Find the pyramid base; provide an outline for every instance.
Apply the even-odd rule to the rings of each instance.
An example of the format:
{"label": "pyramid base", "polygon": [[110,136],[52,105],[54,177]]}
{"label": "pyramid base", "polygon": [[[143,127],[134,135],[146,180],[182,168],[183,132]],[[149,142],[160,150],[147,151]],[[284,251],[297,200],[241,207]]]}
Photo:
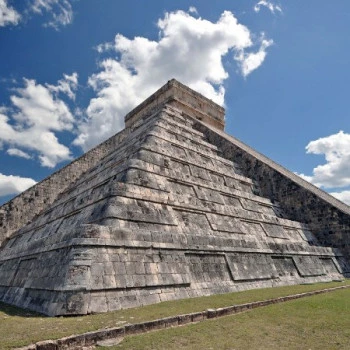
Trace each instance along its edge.
{"label": "pyramid base", "polygon": [[5,303],[47,315],[52,316],[84,315],[89,314],[107,312],[153,304],[166,301],[228,293],[252,289],[276,287],[299,284],[310,284],[322,282],[330,282],[338,279],[314,277],[316,278],[267,281],[260,281],[246,282],[232,285],[226,284],[219,285],[208,283],[199,283],[193,286],[175,287],[170,287],[124,290],[82,291],[72,292],[74,291],[65,292],[44,290],[36,290],[20,288],[6,288],[0,287],[0,299]]}
{"label": "pyramid base", "polygon": [[[51,316],[70,315],[81,315],[106,312],[152,304],[165,301],[241,291],[251,289],[310,283],[327,282],[344,278],[337,269],[337,264],[334,256],[291,255],[281,255],[252,252],[230,252],[197,250],[176,250],[133,247],[73,246],[50,252],[45,252],[26,260],[13,259],[7,262],[9,270],[13,272],[12,285],[0,286],[0,298],[3,302]],[[61,279],[47,279],[46,283],[41,282],[45,279],[46,270],[41,267],[45,264],[50,265],[50,258],[60,262],[59,255],[62,261],[66,259]],[[25,286],[15,286],[16,277],[31,269],[36,272],[35,276],[28,273]],[[47,288],[38,288],[34,285],[38,281]],[[36,274],[41,270],[42,276]]]}

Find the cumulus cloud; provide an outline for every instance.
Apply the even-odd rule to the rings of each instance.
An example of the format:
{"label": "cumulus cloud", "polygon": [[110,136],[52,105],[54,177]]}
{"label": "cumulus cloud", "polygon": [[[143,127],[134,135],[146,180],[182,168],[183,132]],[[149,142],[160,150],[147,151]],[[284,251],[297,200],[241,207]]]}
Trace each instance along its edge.
{"label": "cumulus cloud", "polygon": [[189,13],[198,14],[197,8],[193,6],[190,6],[188,11]]}
{"label": "cumulus cloud", "polygon": [[266,7],[270,12],[274,14],[276,12],[282,12],[282,10],[281,6],[277,5],[270,1],[262,0],[260,0],[254,7],[254,11],[258,13],[259,12],[260,12],[261,7]]}
{"label": "cumulus cloud", "polygon": [[57,30],[62,26],[65,26],[73,22],[73,10],[70,1],[66,0],[33,0],[30,7],[31,11],[38,14],[43,14],[45,13],[50,15],[51,19],[44,24],[44,26],[51,27]]}
{"label": "cumulus cloud", "polygon": [[[64,145],[60,143],[54,132],[58,132],[67,130],[72,132],[74,119],[67,104],[58,96],[63,93],[73,99],[77,81],[77,76],[75,73],[70,76],[67,75],[55,85],[44,85],[38,84],[33,80],[24,79],[24,88],[17,88],[11,98],[12,106],[8,108],[0,108],[0,142],[11,147],[9,149],[20,148],[25,149],[26,153],[33,150],[38,156],[42,166],[53,167],[59,162],[66,160],[71,159],[70,150]],[[8,150],[8,154],[19,156],[19,151]]]}
{"label": "cumulus cloud", "polygon": [[19,149],[15,148],[11,148],[7,150],[7,154],[12,155],[10,156],[15,156],[27,159],[31,159],[32,157],[27,153]]}
{"label": "cumulus cloud", "polygon": [[114,49],[114,43],[108,42],[106,43],[102,43],[96,46],[95,49],[98,51],[96,52],[102,53],[108,51],[110,51]]}
{"label": "cumulus cloud", "polygon": [[73,100],[75,99],[75,90],[77,89],[78,85],[78,75],[75,71],[72,75],[63,74],[64,78],[59,80],[56,85],[54,85],[46,84],[47,88],[52,92],[55,92],[56,94],[60,92],[67,95],[67,96]]}
{"label": "cumulus cloud", "polygon": [[350,134],[344,133],[343,131],[339,131],[338,133],[312,141],[305,147],[308,154],[324,155],[325,157],[326,163],[318,166],[313,169],[313,174],[309,176],[302,174],[301,175],[309,181],[320,187],[329,188],[336,188],[345,187],[350,185]]}
{"label": "cumulus cloud", "polygon": [[100,71],[89,78],[89,84],[96,93],[96,97],[91,100],[86,111],[86,117],[79,126],[79,134],[74,143],[86,150],[122,129],[124,123],[123,118],[125,114],[167,81],[171,78],[175,78],[223,106],[225,90],[223,83],[229,77],[222,61],[223,57],[230,53],[232,58],[237,61],[242,74],[246,76],[261,65],[266,55],[265,49],[273,42],[264,39],[259,50],[254,54],[245,51],[257,43],[252,42],[251,34],[248,28],[238,22],[232,12],[225,11],[216,23],[200,18],[194,17],[189,13],[182,11],[165,13],[164,18],[158,20],[159,40],[152,40],[142,37],[137,37],[130,39],[120,34],[116,35],[114,43],[108,43],[97,46],[97,51],[102,52],[113,48],[115,56],[100,61]]}
{"label": "cumulus cloud", "polygon": [[260,66],[263,62],[265,59],[267,54],[266,49],[273,44],[273,40],[270,40],[262,39],[260,47],[258,51],[254,53],[246,53],[242,52],[238,55],[236,56],[237,60],[241,62],[241,68],[243,76],[245,77]]}
{"label": "cumulus cloud", "polygon": [[[44,23],[44,27],[51,27],[57,30],[61,27],[72,23],[73,19],[73,11],[72,7],[71,0],[28,0],[28,6],[24,12],[24,16],[32,14],[32,13],[42,15],[48,15],[50,19]],[[17,25],[21,19],[21,15],[12,7],[8,5],[7,0],[0,0],[0,27],[10,25]]]}
{"label": "cumulus cloud", "polygon": [[0,196],[4,196],[8,195],[15,194],[22,192],[32,186],[36,184],[36,181],[30,178],[27,178],[18,176],[10,175],[5,175],[0,173]]}
{"label": "cumulus cloud", "polygon": [[19,22],[21,17],[20,16],[18,12],[12,7],[8,5],[6,0],[0,0],[0,27],[1,27],[9,25],[17,25]]}

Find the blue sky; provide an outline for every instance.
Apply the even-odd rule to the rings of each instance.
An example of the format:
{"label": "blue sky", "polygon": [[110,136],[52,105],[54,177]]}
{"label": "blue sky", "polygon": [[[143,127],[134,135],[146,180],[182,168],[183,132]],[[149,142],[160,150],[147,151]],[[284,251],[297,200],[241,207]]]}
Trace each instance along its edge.
{"label": "blue sky", "polygon": [[44,0],[0,0],[0,204],[44,178],[93,146],[122,129],[124,115],[170,79],[175,78],[226,107],[226,131],[292,171],[297,173],[345,202],[350,204],[350,112],[348,83],[350,79],[350,2],[346,0],[330,1],[273,1],[262,0],[180,1]]}

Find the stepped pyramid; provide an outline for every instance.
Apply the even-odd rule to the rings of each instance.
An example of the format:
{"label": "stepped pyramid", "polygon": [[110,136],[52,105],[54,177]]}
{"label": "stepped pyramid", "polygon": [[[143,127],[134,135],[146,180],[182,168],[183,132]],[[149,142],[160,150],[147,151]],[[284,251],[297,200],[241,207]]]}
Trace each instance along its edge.
{"label": "stepped pyramid", "polygon": [[51,315],[77,315],[114,310],[170,300],[264,287],[337,280],[350,275],[350,207],[323,192],[224,132],[224,109],[175,80],[171,80],[125,117],[125,129],[73,162],[4,205],[0,209],[0,301]]}

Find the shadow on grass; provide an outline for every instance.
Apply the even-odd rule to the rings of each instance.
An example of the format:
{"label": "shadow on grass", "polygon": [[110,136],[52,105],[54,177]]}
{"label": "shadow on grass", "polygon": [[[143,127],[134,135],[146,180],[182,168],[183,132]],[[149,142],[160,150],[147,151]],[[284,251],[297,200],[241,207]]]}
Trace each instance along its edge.
{"label": "shadow on grass", "polygon": [[22,309],[17,307],[1,302],[0,303],[0,313],[3,313],[9,316],[29,317],[36,318],[34,317],[39,317],[44,318],[42,317],[47,317],[46,315],[31,311],[32,310]]}

